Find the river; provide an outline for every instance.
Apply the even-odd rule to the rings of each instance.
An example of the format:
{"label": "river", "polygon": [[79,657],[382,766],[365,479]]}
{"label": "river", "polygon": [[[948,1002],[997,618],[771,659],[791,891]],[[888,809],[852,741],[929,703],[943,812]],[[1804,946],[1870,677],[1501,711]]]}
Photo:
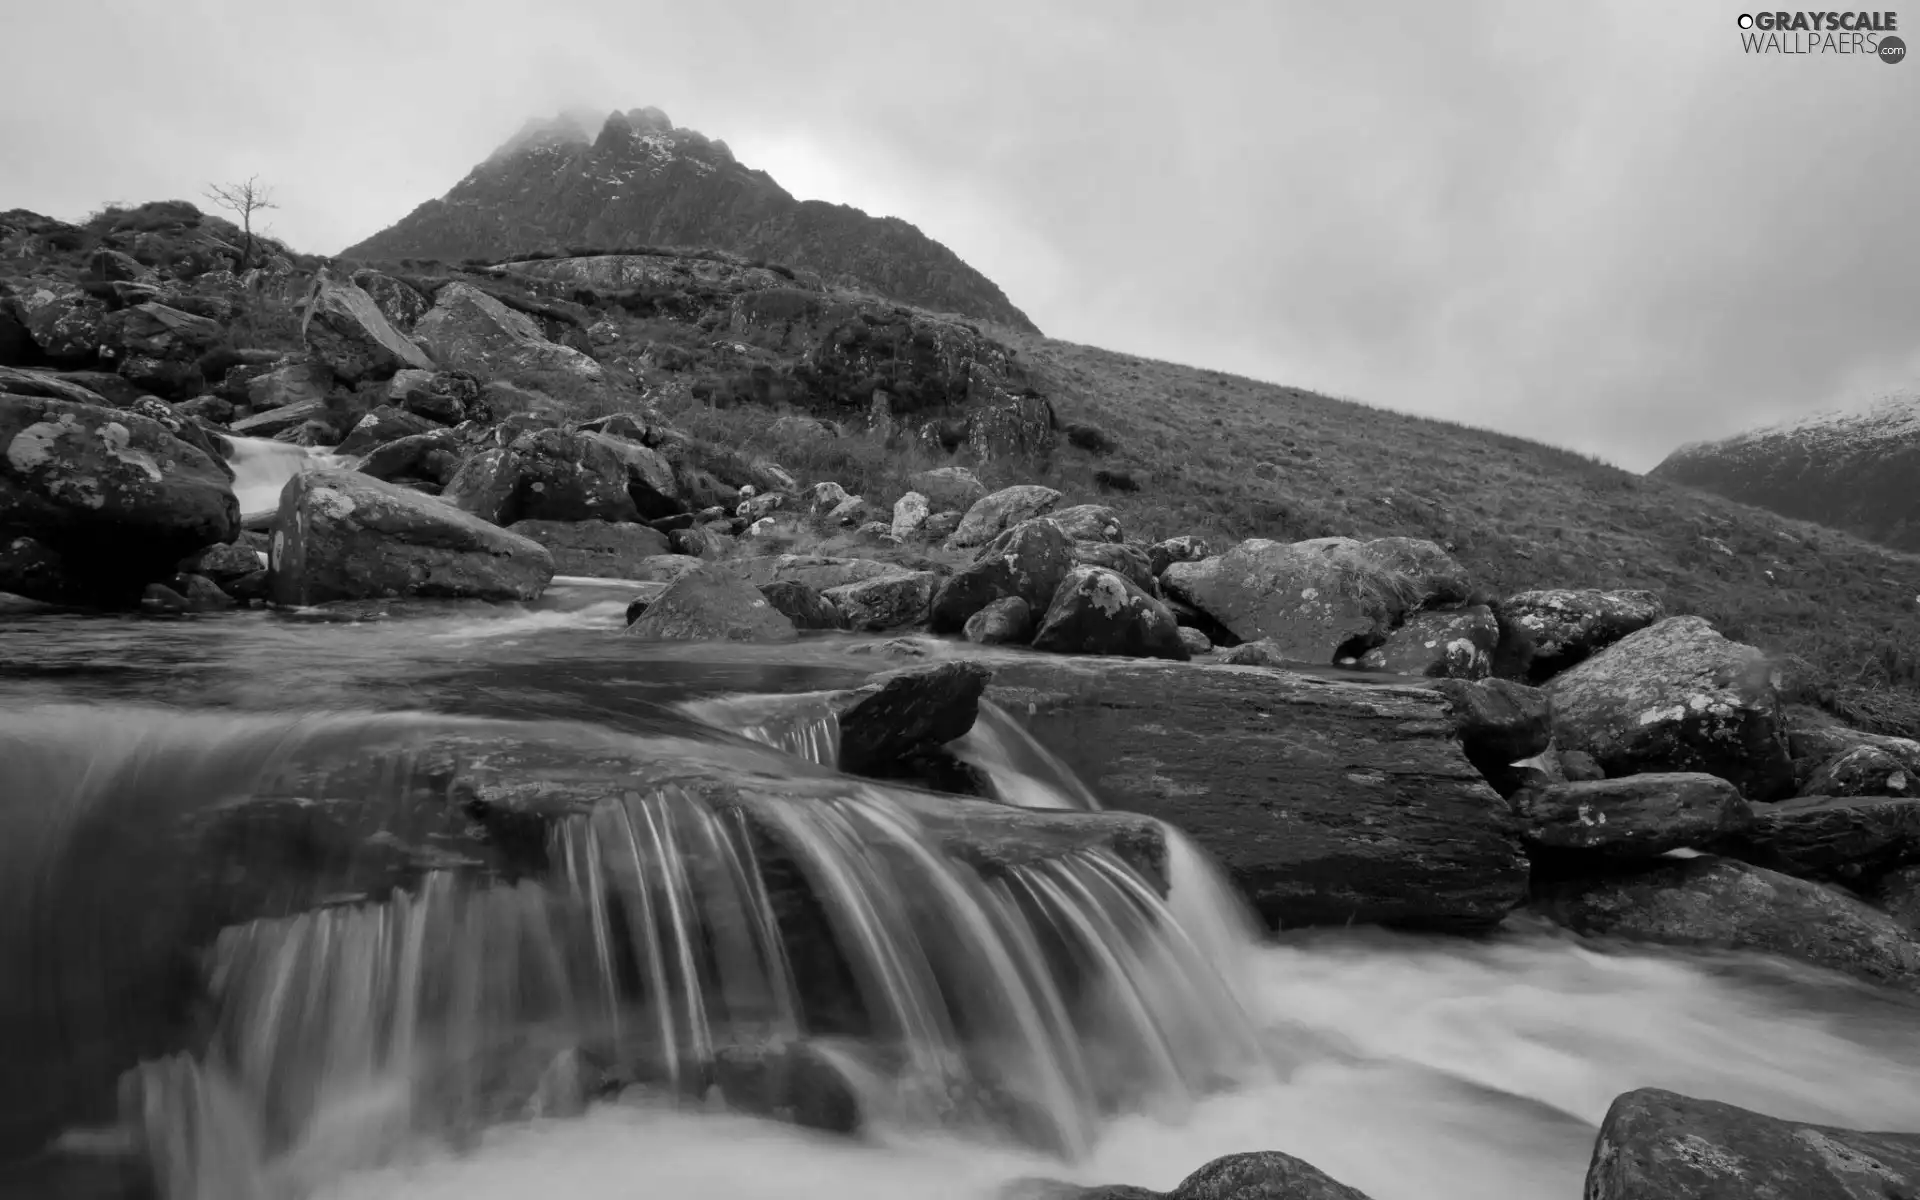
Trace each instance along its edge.
{"label": "river", "polygon": [[[1749,955],[1686,953],[1583,941],[1518,916],[1481,941],[1341,930],[1255,937],[1202,863],[1178,843],[1165,924],[1179,934],[1178,962],[1156,943],[1120,964],[1135,975],[1200,970],[1205,982],[1134,979],[1139,1030],[1190,1056],[1245,1059],[1232,1086],[1191,1088],[1177,1104],[1161,1089],[1128,1112],[1103,1111],[1072,1161],[967,1127],[879,1116],[864,1138],[850,1139],[631,1091],[580,1116],[498,1124],[456,1151],[423,1137],[367,1158],[362,1130],[337,1144],[309,1137],[298,1183],[282,1172],[276,1195],[348,1197],[702,1196],[791,1200],[986,1198],[1025,1175],[1167,1188],[1211,1157],[1244,1150],[1284,1149],[1379,1200],[1545,1200],[1577,1197],[1601,1115],[1619,1092],[1652,1085],[1793,1118],[1860,1128],[1920,1130],[1920,1005],[1821,971]],[[534,736],[563,726],[647,747],[667,739],[752,755],[739,731],[708,727],[715,700],[742,693],[794,693],[849,685],[892,663],[874,638],[831,636],[782,647],[646,645],[619,637],[628,589],[605,582],[562,579],[534,606],[394,606],[389,617],[352,623],[261,612],[183,619],[34,615],[0,622],[0,739],[7,820],[57,839],[58,813],[37,824],[23,813],[50,811],[66,780],[105,778],[132,753],[174,739],[173,779],[241,769],[242,726],[351,718],[372,728],[434,714]],[[1026,804],[1085,809],[1092,794],[1000,725],[985,722],[966,748]],[[1069,1057],[1132,1053],[1136,1043],[1058,1029],[1026,1044]],[[954,918],[955,946],[995,963],[1001,926]],[[205,1172],[180,1184],[167,1200],[218,1200],[242,1194]],[[855,839],[877,837],[894,803],[881,793],[859,817]],[[1251,1041],[1235,1044],[1228,1019],[1191,1012],[1196,1004],[1235,1007]],[[954,894],[953,910],[994,914],[990,901]],[[369,1075],[366,1124],[381,1124],[377,1080]],[[14,924],[49,918],[30,909],[5,914]],[[1117,936],[1088,925],[1095,949]],[[882,886],[848,866],[855,887]],[[794,777],[824,774],[795,760]],[[853,864],[859,847],[830,852]],[[1077,921],[1099,909],[1066,907]]]}

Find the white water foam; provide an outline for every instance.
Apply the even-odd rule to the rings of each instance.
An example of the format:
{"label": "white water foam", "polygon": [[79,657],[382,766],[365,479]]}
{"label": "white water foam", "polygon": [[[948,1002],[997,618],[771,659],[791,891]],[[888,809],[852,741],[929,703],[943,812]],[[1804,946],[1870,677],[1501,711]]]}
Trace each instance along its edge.
{"label": "white water foam", "polygon": [[[866,1145],[731,1115],[674,1113],[623,1104],[603,1106],[579,1121],[524,1124],[495,1130],[467,1157],[436,1156],[344,1179],[324,1195],[333,1200],[513,1199],[535,1192],[619,1197],[694,1195],[743,1200],[832,1200],[871,1195],[906,1200],[986,1200],[1023,1175],[1169,1189],[1191,1170],[1219,1155],[1266,1148],[1294,1153],[1376,1200],[1533,1200],[1578,1196],[1599,1121],[1615,1094],[1656,1085],[1793,1118],[1871,1129],[1920,1131],[1920,1026],[1911,1007],[1806,969],[1777,967],[1730,973],[1676,954],[1605,953],[1539,931],[1521,931],[1486,945],[1408,936],[1337,937],[1263,948],[1251,957],[1259,1020],[1296,1063],[1286,1081],[1207,1098],[1184,1120],[1125,1119],[1111,1124],[1089,1160],[1070,1168],[1030,1154],[942,1139],[887,1137]],[[1823,1012],[1808,1011],[1794,981],[1819,990]]]}
{"label": "white water foam", "polygon": [[232,486],[244,519],[271,513],[278,508],[281,491],[289,480],[304,469],[345,465],[353,459],[269,439],[234,436],[227,438],[233,447],[232,466],[235,476]]}

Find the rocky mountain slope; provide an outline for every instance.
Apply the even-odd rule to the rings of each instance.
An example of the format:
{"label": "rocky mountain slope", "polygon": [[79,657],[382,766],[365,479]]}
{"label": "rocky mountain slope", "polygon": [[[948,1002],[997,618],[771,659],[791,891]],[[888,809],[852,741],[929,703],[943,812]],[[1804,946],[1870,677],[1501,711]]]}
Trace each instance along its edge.
{"label": "rocky mountain slope", "polygon": [[1678,449],[1650,472],[1650,476],[1702,489],[1785,515],[1841,529],[1900,550],[1920,551],[1920,421],[1920,395],[1886,399],[1865,412],[1825,414],[1743,433],[1720,441],[1689,444]]}
{"label": "rocky mountain slope", "polygon": [[829,286],[870,291],[923,308],[986,320],[1028,332],[1038,331],[998,286],[905,220],[873,217],[848,206],[797,200],[767,174],[737,162],[725,143],[674,125],[656,108],[609,114],[599,125],[581,113],[530,123],[440,199],[426,202],[389,228],[341,252],[343,258],[365,260],[498,258],[576,247],[608,249],[641,246],[715,247],[751,258],[772,259],[815,274]]}

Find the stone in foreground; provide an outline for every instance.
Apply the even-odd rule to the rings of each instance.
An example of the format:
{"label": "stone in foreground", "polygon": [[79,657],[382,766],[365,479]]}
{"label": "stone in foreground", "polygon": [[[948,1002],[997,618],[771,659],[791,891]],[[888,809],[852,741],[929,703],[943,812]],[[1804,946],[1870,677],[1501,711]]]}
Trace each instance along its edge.
{"label": "stone in foreground", "polygon": [[1140,660],[1025,656],[997,664],[985,698],[1014,715],[1113,808],[1155,816],[1183,830],[1211,855],[1269,923],[1288,927],[1374,923],[1437,930],[1478,930],[1494,926],[1526,895],[1528,874],[1511,811],[1464,756],[1445,697],[1425,687],[1338,683],[1274,670]]}
{"label": "stone in foreground", "polygon": [[1657,1089],[1640,1089],[1617,1097],[1603,1120],[1586,1179],[1584,1200],[1895,1200],[1920,1195],[1920,1134],[1864,1132],[1779,1119],[1724,1103],[1696,1099]]}
{"label": "stone in foreground", "polygon": [[1872,982],[1920,992],[1920,940],[1887,914],[1833,888],[1723,858],[1702,856],[1683,860],[1655,860],[1655,865],[1631,873],[1562,883],[1543,890],[1539,905],[1548,915],[1577,932],[1675,945],[1756,951],[1794,958]]}
{"label": "stone in foreground", "polygon": [[302,606],[340,600],[405,597],[528,601],[540,597],[555,572],[552,554],[542,545],[424,495],[347,469],[302,471],[283,490],[273,529],[269,569],[270,596],[276,604]]}
{"label": "stone in foreground", "polygon": [[799,637],[792,620],[770,604],[757,588],[722,568],[704,567],[679,576],[626,630],[627,635],[645,640],[767,642],[789,642]]}

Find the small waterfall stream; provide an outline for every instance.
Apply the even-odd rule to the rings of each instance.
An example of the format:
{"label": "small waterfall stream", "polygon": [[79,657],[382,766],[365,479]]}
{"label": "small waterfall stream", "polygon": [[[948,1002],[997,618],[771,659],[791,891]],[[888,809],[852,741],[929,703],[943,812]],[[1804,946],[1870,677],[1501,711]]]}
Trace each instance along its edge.
{"label": "small waterfall stream", "polygon": [[244,520],[261,518],[277,510],[281,492],[287,481],[302,470],[313,467],[347,465],[354,459],[269,439],[238,436],[229,436],[233,451],[230,461],[235,477],[232,484]]}

